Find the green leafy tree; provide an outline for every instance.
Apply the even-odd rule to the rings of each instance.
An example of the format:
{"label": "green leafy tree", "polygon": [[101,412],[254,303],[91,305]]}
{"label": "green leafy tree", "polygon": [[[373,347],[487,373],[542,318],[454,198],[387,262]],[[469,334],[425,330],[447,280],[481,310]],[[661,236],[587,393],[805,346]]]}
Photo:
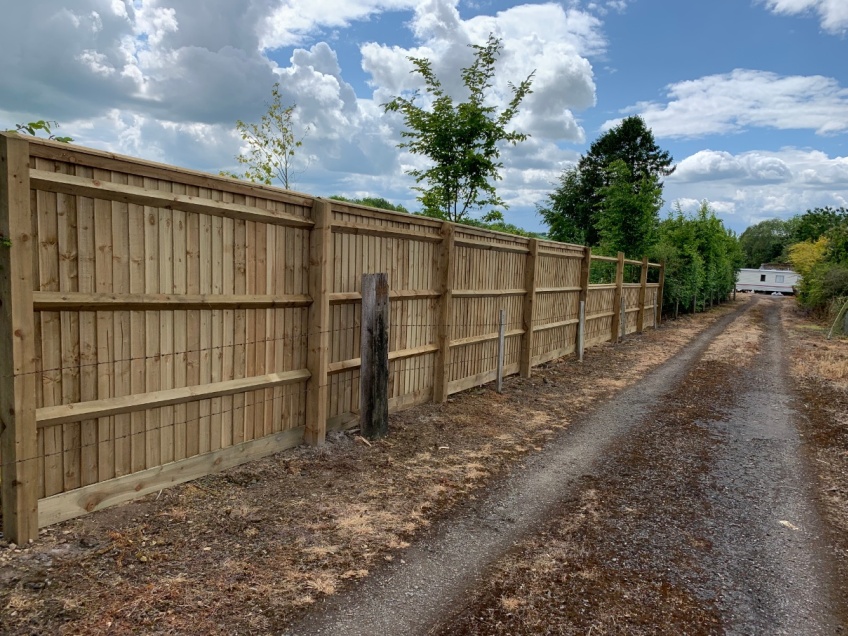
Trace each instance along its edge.
{"label": "green leafy tree", "polygon": [[642,186],[652,190],[658,186],[662,191],[662,178],[674,173],[673,160],[669,152],[661,149],[656,143],[652,132],[639,116],[626,118],[592,143],[588,152],[581,158],[576,166],[565,170],[561,176],[559,186],[548,198],[546,204],[540,207],[539,212],[550,229],[549,236],[555,240],[570,242],[582,242],[592,246],[599,245],[601,241],[599,221],[612,174],[609,167],[616,161],[622,161],[629,170],[629,180],[636,195]]}
{"label": "green leafy tree", "polygon": [[524,98],[531,93],[532,73],[518,85],[510,84],[512,95],[507,107],[498,114],[496,106],[489,105],[488,97],[495,74],[495,64],[502,49],[502,41],[490,34],[486,45],[470,45],[475,51],[475,61],[460,73],[468,94],[467,101],[458,103],[446,92],[427,59],[410,57],[415,72],[421,75],[425,83],[425,91],[433,102],[428,110],[416,103],[420,95],[417,91],[409,98],[398,96],[382,106],[386,112],[398,112],[403,116],[406,129],[400,133],[404,141],[397,146],[430,159],[431,167],[407,171],[415,179],[425,215],[459,222],[469,217],[472,210],[489,206],[495,209],[485,216],[483,220],[496,221],[504,218],[498,209],[507,207],[497,193],[493,182],[501,179],[500,147],[504,143],[515,145],[527,138],[527,134],[508,129],[509,122],[515,117]]}
{"label": "green leafy tree", "polygon": [[58,136],[53,133],[53,128],[59,128],[58,122],[49,120],[40,120],[23,124],[16,124],[15,132],[21,133],[33,136],[39,136],[39,133],[43,133],[48,139],[64,143],[69,143],[73,142],[73,138],[68,136]]}
{"label": "green leafy tree", "polygon": [[306,168],[297,169],[296,152],[302,146],[308,129],[299,137],[295,132],[294,114],[296,109],[296,104],[283,105],[279,83],[275,83],[271,93],[272,99],[267,112],[263,115],[258,123],[248,123],[237,119],[236,128],[243,142],[247,143],[247,153],[236,156],[236,161],[245,168],[243,173],[221,171],[222,175],[248,180],[269,185],[278,182],[286,189],[290,189],[294,182],[294,177]]}
{"label": "green leafy tree", "polygon": [[617,159],[606,168],[605,185],[600,188],[601,204],[596,224],[601,250],[609,254],[621,251],[632,257],[640,256],[649,252],[656,242],[659,219],[659,211],[662,205],[662,189],[653,175],[645,174],[640,181],[634,182],[629,166],[622,159]]}
{"label": "green leafy tree", "polygon": [[791,242],[789,230],[786,222],[780,219],[768,219],[747,228],[739,237],[745,267],[757,268],[766,263],[782,262],[784,252]]}

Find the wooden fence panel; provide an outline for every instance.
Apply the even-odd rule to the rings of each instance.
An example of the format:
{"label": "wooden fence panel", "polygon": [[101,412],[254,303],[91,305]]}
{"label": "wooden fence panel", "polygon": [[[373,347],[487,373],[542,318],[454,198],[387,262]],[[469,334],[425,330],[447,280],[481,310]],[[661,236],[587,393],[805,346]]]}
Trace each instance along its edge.
{"label": "wooden fence panel", "polygon": [[[36,414],[12,433],[30,441],[30,497],[39,498],[37,517],[8,485],[20,460],[18,451],[3,442],[3,507],[9,510],[8,537],[31,537],[33,524],[47,525],[307,441],[320,444],[326,430],[348,426],[359,418],[360,281],[363,273],[387,273],[390,288],[389,397],[392,411],[491,381],[496,377],[499,310],[506,310],[504,374],[529,373],[532,367],[575,350],[580,298],[586,296],[586,345],[610,340],[616,285],[589,285],[587,248],[508,235],[294,193],[56,143],[4,135],[4,153],[10,144],[29,157],[27,185],[3,193],[2,214],[24,205],[32,227],[32,240],[14,247],[31,266],[31,289],[15,291],[4,278],[2,292],[21,319],[31,320],[31,372],[9,371],[2,387],[20,401],[24,390]],[[643,283],[623,285],[627,332],[654,325],[661,288]],[[12,219],[18,232],[29,231],[19,219]]]}

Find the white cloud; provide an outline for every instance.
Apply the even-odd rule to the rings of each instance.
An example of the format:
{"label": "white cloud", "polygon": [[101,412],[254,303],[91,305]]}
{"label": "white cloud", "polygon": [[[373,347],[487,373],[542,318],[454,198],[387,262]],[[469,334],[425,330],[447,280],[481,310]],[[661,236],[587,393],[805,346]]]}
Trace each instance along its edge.
{"label": "white cloud", "polygon": [[[667,103],[639,102],[624,112],[641,114],[656,136],[690,138],[713,134],[735,133],[752,126],[782,129],[810,129],[821,135],[832,134],[848,131],[848,89],[841,87],[836,79],[820,76],[782,76],[765,71],[738,69],[728,74],[712,75],[667,86],[669,99]],[[616,121],[609,121],[604,126],[614,125]]]}
{"label": "white cloud", "polygon": [[844,0],[762,0],[768,9],[778,14],[793,15],[814,12],[818,14],[821,26],[826,31],[836,34],[845,33],[848,28],[848,3]]}
{"label": "white cloud", "polygon": [[845,205],[848,200],[848,157],[830,157],[821,151],[795,148],[786,148],[776,151],[757,150],[734,154],[723,151],[706,150],[698,152],[682,160],[673,174],[666,179],[666,200],[673,204],[678,201],[685,211],[694,211],[705,198],[718,213],[737,216],[742,228],[758,219],[773,217],[786,218],[814,207]]}

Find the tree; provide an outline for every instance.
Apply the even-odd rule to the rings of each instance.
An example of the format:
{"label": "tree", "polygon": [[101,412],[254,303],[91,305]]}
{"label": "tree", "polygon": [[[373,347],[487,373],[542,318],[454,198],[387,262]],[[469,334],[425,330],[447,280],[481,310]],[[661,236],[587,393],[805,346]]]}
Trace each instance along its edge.
{"label": "tree", "polygon": [[[506,204],[498,195],[492,182],[501,179],[500,146],[503,142],[515,145],[529,136],[506,127],[516,115],[522,101],[531,91],[532,73],[518,85],[509,84],[512,96],[506,108],[498,114],[495,106],[489,105],[489,95],[495,73],[495,64],[502,48],[501,41],[491,34],[485,45],[470,45],[475,51],[475,61],[460,73],[469,98],[459,104],[446,92],[427,59],[410,57],[415,72],[421,75],[426,85],[425,90],[432,101],[429,111],[416,103],[420,95],[417,90],[410,98],[398,96],[382,106],[386,112],[397,112],[403,115],[406,130],[401,131],[402,142],[397,146],[429,159],[432,164],[429,168],[408,170],[418,184],[417,190],[426,215],[456,221],[466,219],[472,210],[488,206],[506,208]],[[490,220],[502,219],[501,212],[494,210],[483,218]]]}
{"label": "tree", "polygon": [[73,138],[68,136],[57,136],[52,133],[52,128],[59,128],[58,122],[49,120],[39,120],[23,124],[16,124],[15,132],[27,134],[33,136],[38,136],[39,131],[45,133],[48,139],[64,143],[69,143],[73,142]]}
{"label": "tree", "polygon": [[741,235],[739,239],[745,266],[757,268],[766,263],[779,262],[783,260],[782,256],[785,250],[791,242],[786,222],[780,219],[768,219],[747,228]]}
{"label": "tree", "polygon": [[655,177],[645,174],[640,181],[634,182],[630,169],[623,160],[617,159],[606,168],[605,185],[600,188],[600,208],[596,224],[601,250],[611,254],[621,251],[633,257],[647,254],[657,241],[658,216],[662,203],[661,194],[662,190]]}
{"label": "tree", "polygon": [[642,186],[652,189],[658,187],[662,189],[662,178],[674,173],[673,160],[669,152],[659,148],[651,131],[639,116],[626,118],[593,142],[587,154],[581,158],[576,166],[565,170],[561,176],[559,186],[548,198],[547,207],[540,207],[539,212],[550,228],[549,235],[552,239],[570,242],[583,242],[594,247],[600,243],[600,234],[598,224],[605,194],[604,188],[610,185],[610,166],[616,161],[622,161],[629,171],[629,180],[636,195]]}
{"label": "tree", "polygon": [[296,104],[283,106],[279,83],[275,83],[272,89],[272,100],[267,111],[261,118],[259,123],[247,123],[237,119],[236,128],[241,138],[248,146],[247,154],[240,154],[235,158],[239,164],[246,167],[243,174],[221,171],[222,175],[245,179],[270,185],[277,180],[286,190],[292,186],[295,174],[303,171],[295,171],[295,153],[302,145],[308,129],[299,138],[295,133],[294,115]]}

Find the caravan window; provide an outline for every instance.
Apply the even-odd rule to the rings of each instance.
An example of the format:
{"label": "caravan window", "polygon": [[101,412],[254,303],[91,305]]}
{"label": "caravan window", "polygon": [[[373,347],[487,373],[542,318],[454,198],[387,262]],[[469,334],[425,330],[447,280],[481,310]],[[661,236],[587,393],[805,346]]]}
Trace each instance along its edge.
{"label": "caravan window", "polygon": [[775,282],[778,283],[783,283],[784,281],[784,275],[776,275],[775,278]]}
{"label": "caravan window", "polygon": [[766,280],[766,276],[765,274],[761,274],[760,277],[760,282],[765,282]]}

